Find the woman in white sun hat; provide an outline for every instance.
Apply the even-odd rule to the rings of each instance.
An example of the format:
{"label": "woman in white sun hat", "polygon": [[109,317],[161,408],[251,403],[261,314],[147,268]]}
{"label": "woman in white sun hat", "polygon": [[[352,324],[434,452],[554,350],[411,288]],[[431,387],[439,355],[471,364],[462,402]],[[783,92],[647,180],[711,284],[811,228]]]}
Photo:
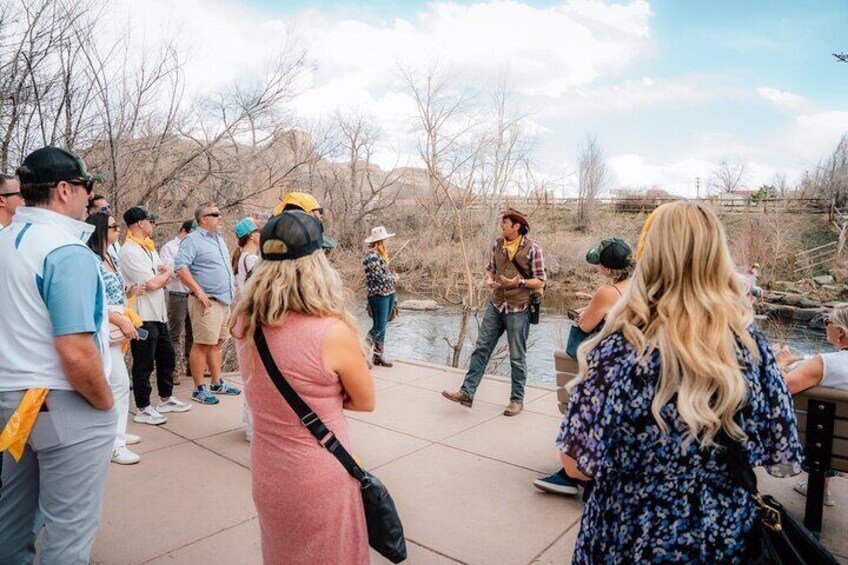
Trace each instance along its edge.
{"label": "woman in white sun hat", "polygon": [[395,287],[398,276],[391,268],[386,242],[389,238],[394,237],[395,233],[388,233],[384,226],[379,226],[372,229],[370,236],[363,241],[370,246],[363,261],[368,299],[368,309],[373,321],[369,336],[374,348],[373,355],[373,364],[379,366],[390,367],[394,365],[383,357],[384,344],[387,324],[393,318],[396,306],[395,299]]}

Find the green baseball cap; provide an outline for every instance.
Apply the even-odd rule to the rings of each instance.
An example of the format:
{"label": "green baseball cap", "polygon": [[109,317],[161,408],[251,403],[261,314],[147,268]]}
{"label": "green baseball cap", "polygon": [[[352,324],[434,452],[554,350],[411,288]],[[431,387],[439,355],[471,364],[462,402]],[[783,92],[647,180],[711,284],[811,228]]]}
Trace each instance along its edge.
{"label": "green baseball cap", "polygon": [[86,183],[105,182],[105,176],[98,174],[91,174],[87,171],[84,161],[78,156],[60,147],[47,146],[34,151],[27,156],[17,171],[21,184],[27,185],[65,181],[81,181]]}
{"label": "green baseball cap", "polygon": [[609,269],[622,269],[627,267],[631,262],[632,251],[628,244],[619,238],[612,238],[604,240],[586,253],[586,261],[591,264],[595,265],[599,264]]}

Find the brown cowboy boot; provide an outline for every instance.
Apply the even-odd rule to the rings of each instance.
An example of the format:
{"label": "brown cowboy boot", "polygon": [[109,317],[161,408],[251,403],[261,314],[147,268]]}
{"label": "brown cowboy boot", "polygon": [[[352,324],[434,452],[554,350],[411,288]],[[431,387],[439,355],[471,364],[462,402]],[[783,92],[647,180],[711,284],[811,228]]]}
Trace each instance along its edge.
{"label": "brown cowboy boot", "polygon": [[373,362],[374,366],[381,366],[389,368],[393,367],[393,363],[383,357],[383,342],[374,342]]}
{"label": "brown cowboy boot", "polygon": [[473,399],[461,392],[454,392],[445,390],[441,393],[443,397],[447,398],[447,399],[460,404],[468,408],[472,408]]}

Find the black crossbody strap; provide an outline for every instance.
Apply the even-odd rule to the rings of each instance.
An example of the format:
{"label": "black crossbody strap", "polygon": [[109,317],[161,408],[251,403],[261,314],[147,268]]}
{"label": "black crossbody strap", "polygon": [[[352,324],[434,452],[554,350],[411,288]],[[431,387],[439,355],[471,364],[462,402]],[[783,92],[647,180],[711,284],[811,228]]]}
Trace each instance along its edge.
{"label": "black crossbody strap", "polygon": [[[510,260],[523,279],[530,279],[534,277],[531,274],[527,273],[516,260],[515,256]],[[517,252],[516,255],[517,257]]]}
{"label": "black crossbody strap", "polygon": [[739,442],[732,439],[722,429],[716,437],[716,443],[725,449],[720,454],[724,459],[728,466],[731,475],[735,482],[744,489],[756,499],[759,497],[756,475],[742,450],[742,446]]}
{"label": "black crossbody strap", "polygon": [[335,457],[351,476],[362,482],[365,477],[365,473],[334,435],[317,415],[289,384],[277,366],[273,358],[261,327],[257,325],[254,337],[257,349],[266,371],[280,393],[304,425],[322,446],[326,448]]}

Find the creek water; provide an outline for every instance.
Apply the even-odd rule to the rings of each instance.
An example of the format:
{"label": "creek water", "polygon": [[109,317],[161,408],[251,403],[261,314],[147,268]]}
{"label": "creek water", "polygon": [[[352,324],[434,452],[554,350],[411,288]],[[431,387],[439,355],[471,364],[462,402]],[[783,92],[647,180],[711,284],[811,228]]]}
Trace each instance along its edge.
{"label": "creek water", "polygon": [[[401,310],[399,318],[389,324],[386,340],[386,355],[390,357],[410,359],[445,365],[449,365],[452,353],[446,338],[454,342],[458,333],[460,318],[458,310],[445,308],[441,310],[420,312]],[[527,350],[528,379],[531,383],[555,386],[554,351],[565,347],[572,322],[562,313],[552,309],[543,312],[539,324],[531,327]],[[806,355],[833,350],[824,339],[824,330],[798,326],[789,326],[770,321],[761,321],[758,325],[773,343],[786,343],[793,350]],[[510,368],[505,335],[493,355],[486,372],[509,376]],[[470,319],[468,337],[463,349],[460,367],[466,368],[476,339],[478,327],[483,315],[482,310],[477,316]],[[365,332],[370,328],[370,321],[363,310],[357,315]],[[458,376],[457,389],[462,382]]]}

